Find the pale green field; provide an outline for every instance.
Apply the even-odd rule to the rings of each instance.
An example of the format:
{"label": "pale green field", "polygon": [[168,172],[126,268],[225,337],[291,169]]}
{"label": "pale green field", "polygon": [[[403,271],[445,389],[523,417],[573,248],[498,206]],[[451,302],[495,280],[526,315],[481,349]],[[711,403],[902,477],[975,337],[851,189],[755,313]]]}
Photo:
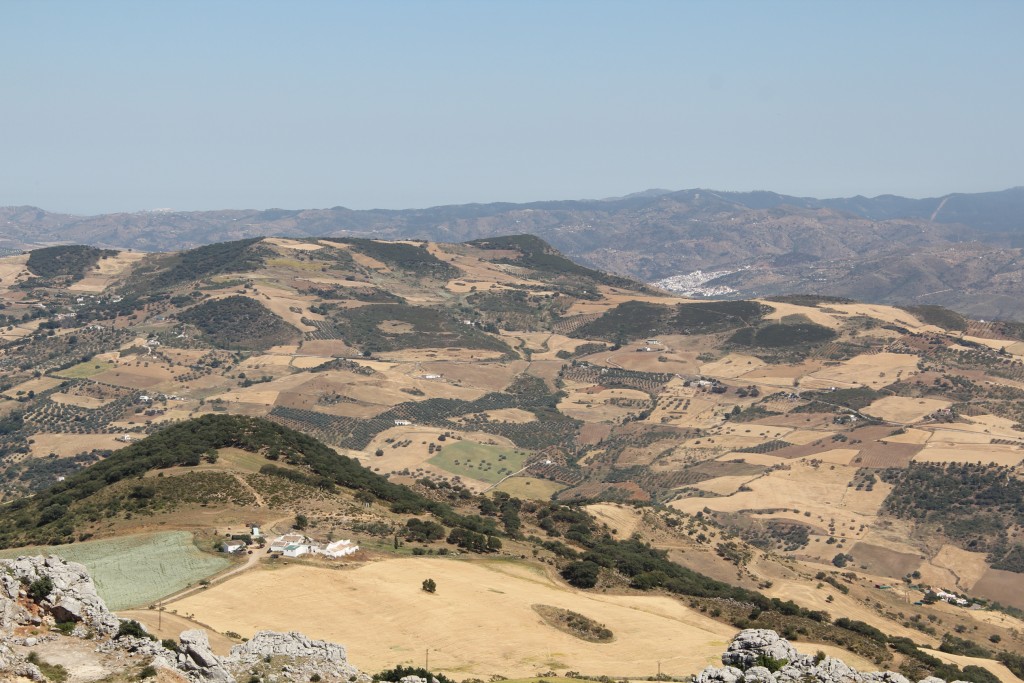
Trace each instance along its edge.
{"label": "pale green field", "polygon": [[[430,463],[453,474],[463,477],[475,479],[489,483],[496,483],[505,476],[522,468],[528,454],[521,452],[517,454],[516,449],[486,445],[465,441],[445,442],[442,452],[429,459]],[[506,456],[502,461],[498,458],[502,455]]]}
{"label": "pale green field", "polygon": [[95,582],[99,593],[111,610],[148,605],[159,599],[218,572],[230,564],[227,559],[202,552],[192,543],[192,534],[182,531],[138,535],[57,546],[38,546],[0,551],[0,559],[29,555],[58,555],[67,560],[80,563],[86,566]]}
{"label": "pale green field", "polygon": [[218,449],[219,458],[216,464],[222,466],[230,466],[231,469],[254,473],[258,473],[263,466],[269,464],[280,466],[280,464],[272,462],[259,453],[253,453],[236,448],[230,447],[226,448]]}
{"label": "pale green field", "polygon": [[56,376],[71,379],[75,379],[88,378],[114,368],[114,362],[107,360],[91,360],[53,374]]}
{"label": "pale green field", "polygon": [[544,479],[520,476],[509,479],[503,482],[494,489],[521,499],[544,500],[550,500],[554,494],[566,488],[564,485]]}

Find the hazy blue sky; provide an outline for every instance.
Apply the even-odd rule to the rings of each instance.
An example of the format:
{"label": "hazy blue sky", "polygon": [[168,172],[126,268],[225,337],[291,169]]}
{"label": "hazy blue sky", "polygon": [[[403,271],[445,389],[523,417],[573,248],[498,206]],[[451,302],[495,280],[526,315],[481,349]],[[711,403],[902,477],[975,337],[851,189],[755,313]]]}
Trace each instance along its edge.
{"label": "hazy blue sky", "polygon": [[915,196],[1000,189],[1024,183],[1024,2],[857,1],[635,2],[492,0],[453,2],[47,1],[0,0],[0,205],[33,204],[52,210],[87,213],[166,207],[179,209],[305,207],[402,208],[454,203],[614,196],[650,188],[767,189],[810,197],[891,193]]}

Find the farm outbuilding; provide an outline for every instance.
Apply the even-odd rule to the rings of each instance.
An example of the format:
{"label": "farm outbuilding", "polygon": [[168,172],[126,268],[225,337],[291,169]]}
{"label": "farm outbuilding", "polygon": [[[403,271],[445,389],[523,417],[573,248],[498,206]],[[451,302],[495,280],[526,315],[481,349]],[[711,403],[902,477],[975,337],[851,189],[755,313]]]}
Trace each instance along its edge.
{"label": "farm outbuilding", "polygon": [[313,552],[320,554],[328,558],[334,559],[347,556],[352,554],[359,550],[359,546],[352,544],[351,540],[340,540],[329,543],[322,547],[314,547]]}

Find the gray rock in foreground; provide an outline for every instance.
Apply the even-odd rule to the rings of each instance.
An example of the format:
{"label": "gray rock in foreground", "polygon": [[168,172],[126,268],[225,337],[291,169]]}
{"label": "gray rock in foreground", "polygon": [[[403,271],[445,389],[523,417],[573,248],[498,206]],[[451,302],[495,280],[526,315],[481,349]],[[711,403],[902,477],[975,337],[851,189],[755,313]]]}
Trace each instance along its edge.
{"label": "gray rock in foreground", "polygon": [[[737,634],[722,657],[724,667],[719,668],[710,666],[695,677],[695,683],[912,683],[904,676],[893,671],[870,672],[859,672],[838,659],[827,656],[819,660],[812,656],[799,654],[793,645],[773,631],[765,629],[747,629]],[[946,683],[941,679],[929,677],[917,683]],[[769,664],[778,670],[773,672],[763,664]]]}
{"label": "gray rock in foreground", "polygon": [[108,609],[97,593],[95,586],[85,566],[77,563],[68,562],[57,556],[37,557],[20,557],[15,560],[0,560],[0,630],[9,631],[19,624],[36,623],[40,620],[22,604],[27,594],[27,587],[35,581],[47,576],[52,582],[53,589],[40,604],[41,609],[58,622],[74,621],[101,635],[111,635],[117,632],[119,621]]}

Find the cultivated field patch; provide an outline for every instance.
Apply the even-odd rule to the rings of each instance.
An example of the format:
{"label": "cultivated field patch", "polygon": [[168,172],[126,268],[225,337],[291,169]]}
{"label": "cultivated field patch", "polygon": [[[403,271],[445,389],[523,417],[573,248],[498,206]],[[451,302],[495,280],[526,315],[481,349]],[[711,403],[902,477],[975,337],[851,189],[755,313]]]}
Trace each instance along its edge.
{"label": "cultivated field patch", "polygon": [[228,559],[201,552],[193,543],[192,533],[181,531],[130,536],[57,546],[38,546],[0,551],[0,558],[14,558],[24,555],[58,555],[67,560],[83,564],[88,568],[100,595],[112,611],[146,605],[216,573],[229,565]]}
{"label": "cultivated field patch", "polygon": [[490,483],[496,483],[504,477],[521,469],[528,455],[526,452],[514,449],[475,443],[463,440],[463,441],[444,443],[442,452],[429,459],[429,463],[454,475],[476,479]]}
{"label": "cultivated field patch", "polygon": [[114,368],[116,363],[109,359],[94,358],[92,360],[78,364],[60,372],[54,373],[55,376],[70,379],[75,379],[90,378],[101,374]]}
{"label": "cultivated field patch", "polygon": [[862,411],[869,415],[878,417],[884,420],[900,423],[911,423],[918,422],[926,416],[941,409],[947,408],[951,405],[950,401],[936,399],[887,396],[874,401]]}

